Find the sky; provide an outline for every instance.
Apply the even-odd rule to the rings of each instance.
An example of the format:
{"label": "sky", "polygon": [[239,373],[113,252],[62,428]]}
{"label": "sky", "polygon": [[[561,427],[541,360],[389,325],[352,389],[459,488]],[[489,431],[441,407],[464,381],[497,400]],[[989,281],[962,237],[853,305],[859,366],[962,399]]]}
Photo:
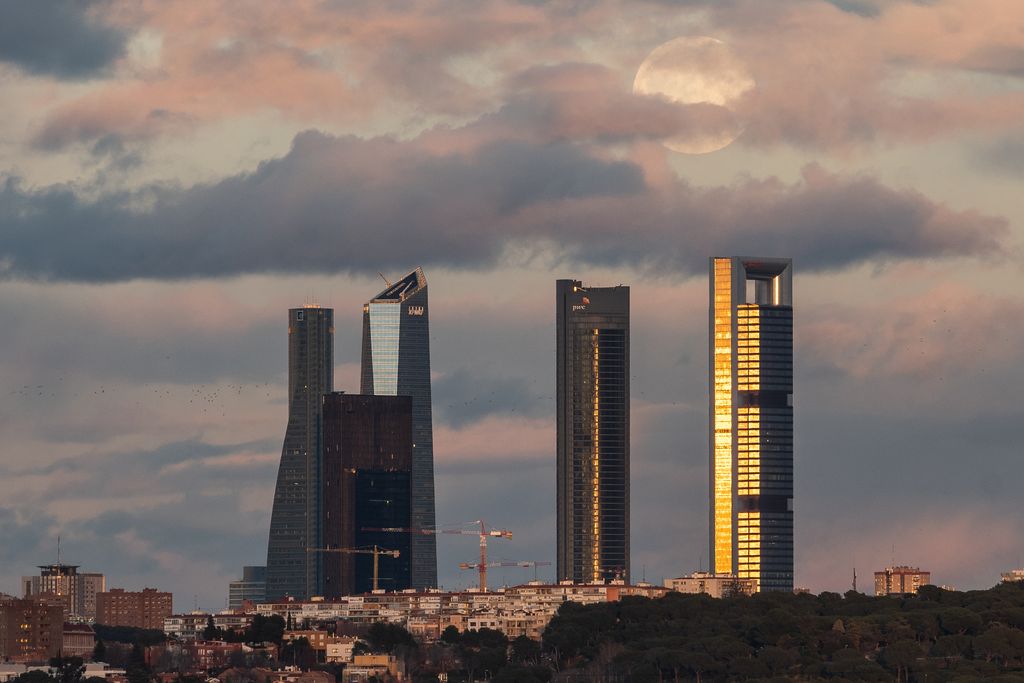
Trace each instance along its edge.
{"label": "sky", "polygon": [[[10,593],[39,564],[61,560],[107,574],[110,587],[171,589],[177,610],[222,608],[242,565],[264,564],[273,490],[286,420],[287,308],[315,302],[336,309],[336,389],[358,391],[361,305],[390,280],[422,265],[430,288],[437,520],[451,524],[481,519],[514,535],[491,544],[493,560],[555,560],[554,280],[631,286],[633,578],[657,581],[707,567],[707,258],[716,254],[794,258],[796,585],[840,592],[892,562],[930,569],[934,582],[964,589],[989,587],[1024,558],[1020,389],[1024,380],[1024,201],[1024,4],[1013,0],[360,0],[245,3],[177,0],[38,0],[0,4],[0,587]],[[671,151],[665,140],[702,133],[721,111],[632,93],[633,79],[648,53],[669,40],[704,35],[722,41],[755,83],[728,105],[742,132],[725,149],[700,155]],[[475,557],[473,537],[439,538],[439,578],[447,589],[472,586],[476,577],[456,566]],[[532,569],[493,572],[492,584],[533,579]]]}

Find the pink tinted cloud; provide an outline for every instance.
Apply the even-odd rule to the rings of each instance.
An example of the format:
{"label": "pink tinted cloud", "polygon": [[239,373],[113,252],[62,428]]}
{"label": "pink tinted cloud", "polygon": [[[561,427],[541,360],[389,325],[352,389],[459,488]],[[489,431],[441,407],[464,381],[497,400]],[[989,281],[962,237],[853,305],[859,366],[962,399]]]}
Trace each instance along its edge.
{"label": "pink tinted cloud", "polygon": [[462,12],[445,11],[443,3],[427,1],[398,5],[387,3],[340,3],[330,6],[311,1],[255,3],[240,12],[221,3],[161,2],[125,2],[111,16],[116,22],[160,37],[159,64],[122,74],[50,113],[37,132],[34,141],[44,147],[56,147],[113,133],[129,139],[181,132],[195,125],[269,109],[301,122],[329,121],[343,125],[365,123],[383,102],[405,102],[411,113],[462,113],[485,105],[473,84],[453,73],[447,61],[458,56],[482,53],[523,33],[550,31],[540,9],[519,3],[496,1],[467,4]]}
{"label": "pink tinted cloud", "polygon": [[434,424],[434,442],[435,462],[444,465],[467,463],[509,462],[513,460],[529,460],[553,458],[555,443],[554,424],[552,420],[545,418],[534,419],[502,416],[490,416],[458,430],[439,424]]}
{"label": "pink tinted cloud", "polygon": [[[603,142],[645,137],[674,128],[721,126],[721,111],[711,108],[678,109],[629,95],[629,84],[642,56],[673,33],[702,31],[725,37],[750,65],[759,86],[739,107],[749,125],[744,141],[760,145],[786,142],[842,150],[871,141],[926,140],[958,130],[994,130],[1016,125],[1024,111],[1024,96],[1012,89],[984,94],[951,91],[911,95],[892,88],[893,77],[921,70],[938,76],[968,70],[1007,74],[1024,73],[1019,32],[1024,12],[1014,0],[943,0],[933,3],[887,3],[876,17],[857,16],[823,2],[733,3],[710,10],[711,25],[695,30],[675,6],[655,4],[638,5],[606,0],[569,11],[555,4],[538,5],[501,0],[460,3],[423,0],[407,3],[356,2],[327,5],[311,1],[254,3],[241,12],[219,3],[123,1],[111,14],[113,21],[160,37],[159,64],[146,68],[124,63],[118,78],[100,83],[89,92],[48,112],[34,136],[37,145],[54,148],[115,134],[128,139],[185,134],[195,126],[271,109],[302,125],[326,124],[357,129],[386,115],[414,128],[442,116],[473,120],[505,105],[517,110],[518,121],[503,120],[479,131],[479,135],[521,134]],[[584,48],[597,41],[600,50]]]}
{"label": "pink tinted cloud", "polygon": [[891,515],[864,515],[862,510],[852,510],[837,524],[819,524],[808,527],[811,531],[802,537],[797,550],[797,584],[809,587],[814,591],[829,590],[841,592],[850,589],[853,567],[858,571],[858,588],[863,592],[873,593],[873,572],[895,563],[916,566],[931,573],[935,585],[952,585],[961,590],[987,588],[999,582],[999,576],[979,573],[979,558],[991,558],[1010,564],[1019,552],[1019,518],[983,504],[960,504],[932,509],[926,508],[893,510]]}
{"label": "pink tinted cloud", "polygon": [[924,292],[901,299],[893,298],[881,309],[874,300],[861,305],[831,303],[809,313],[811,319],[802,323],[798,343],[811,364],[834,368],[857,380],[872,378],[933,379],[939,376],[953,377],[1020,363],[1024,347],[1024,304],[1015,299],[988,295],[963,285],[950,282],[927,288]]}
{"label": "pink tinted cloud", "polygon": [[[826,3],[777,3],[773,10],[751,11],[749,3],[723,12],[720,21],[733,30],[735,48],[746,58],[759,86],[742,102],[741,109],[750,126],[743,139],[751,144],[773,144],[781,141],[843,150],[867,142],[923,141],[964,130],[999,130],[1016,126],[1024,113],[1024,96],[1017,87],[1006,87],[989,93],[967,92],[950,85],[952,77],[965,70],[1024,74],[1024,54],[1019,49],[1024,6],[1013,0],[942,0],[932,3],[895,2],[885,5],[878,17],[865,17],[842,11]],[[902,79],[929,78],[933,92],[911,93],[897,83]]]}

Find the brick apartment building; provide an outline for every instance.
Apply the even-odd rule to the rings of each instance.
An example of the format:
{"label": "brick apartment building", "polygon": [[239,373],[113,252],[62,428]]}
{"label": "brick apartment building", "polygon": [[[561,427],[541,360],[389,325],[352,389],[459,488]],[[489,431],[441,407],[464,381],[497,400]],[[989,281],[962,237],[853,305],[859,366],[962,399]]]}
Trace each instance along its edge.
{"label": "brick apartment building", "polygon": [[60,602],[49,600],[2,598],[0,602],[0,660],[15,662],[44,662],[60,653],[63,642],[64,608]]}
{"label": "brick apartment building", "polygon": [[97,623],[112,626],[125,626],[148,629],[162,630],[164,626],[164,619],[172,615],[172,593],[162,592],[152,588],[145,588],[139,592],[126,591],[122,589],[115,589],[97,594]]}

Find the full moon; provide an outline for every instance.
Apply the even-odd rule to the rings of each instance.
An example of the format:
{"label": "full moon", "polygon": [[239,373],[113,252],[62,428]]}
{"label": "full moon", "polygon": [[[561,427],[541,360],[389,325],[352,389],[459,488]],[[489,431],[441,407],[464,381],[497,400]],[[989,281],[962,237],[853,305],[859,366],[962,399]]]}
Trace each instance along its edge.
{"label": "full moon", "polygon": [[743,129],[733,110],[735,103],[755,86],[755,82],[740,59],[722,41],[709,37],[680,37],[660,45],[649,54],[639,68],[633,83],[633,93],[657,97],[669,102],[682,105],[700,105],[691,111],[699,114],[684,132],[663,141],[666,147],[680,153],[701,154],[717,151],[729,145],[739,136]]}

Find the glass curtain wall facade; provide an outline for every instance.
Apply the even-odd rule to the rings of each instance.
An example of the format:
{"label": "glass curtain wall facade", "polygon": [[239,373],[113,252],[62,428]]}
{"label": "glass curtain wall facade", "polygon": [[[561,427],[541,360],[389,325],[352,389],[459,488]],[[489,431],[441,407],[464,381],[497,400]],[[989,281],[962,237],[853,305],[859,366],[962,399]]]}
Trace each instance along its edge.
{"label": "glass curtain wall facade", "polygon": [[790,259],[715,257],[710,260],[710,530],[711,566],[715,572],[752,580],[756,590],[793,590],[793,354],[792,267]]}
{"label": "glass curtain wall facade", "polygon": [[[391,285],[364,305],[361,369],[361,394],[410,396],[412,400],[413,447],[411,473],[412,510],[412,527],[418,529],[435,528],[435,512],[429,334],[429,314],[427,281],[421,268],[417,269]],[[432,535],[413,534],[412,538],[411,559],[412,587],[418,589],[436,587],[437,580],[436,538]]]}
{"label": "glass curtain wall facade", "polygon": [[318,594],[320,586],[319,557],[307,549],[320,548],[320,433],[323,395],[333,390],[333,345],[334,333],[333,310],[317,306],[289,309],[288,341],[289,353],[289,414],[274,498],[269,537],[266,571],[266,596],[269,601],[289,596],[304,600]]}
{"label": "glass curtain wall facade", "polygon": [[588,583],[618,578],[629,580],[630,563],[629,464],[630,443],[629,344],[629,288],[625,286],[598,288],[585,286],[578,280],[556,281],[557,466],[557,579]]}
{"label": "glass curtain wall facade", "polygon": [[234,610],[242,608],[244,602],[249,601],[255,604],[266,602],[266,566],[244,566],[242,578],[229,583],[229,590],[228,609]]}
{"label": "glass curtain wall facade", "polygon": [[[381,589],[402,590],[411,588],[411,534],[378,531],[383,528],[407,528],[411,526],[412,398],[407,396],[375,396],[334,393],[324,397],[323,548],[368,550],[374,547],[400,552],[398,557],[379,555],[378,573]],[[322,557],[323,575],[323,596],[328,599],[372,591],[374,555],[365,553],[324,553]]]}

